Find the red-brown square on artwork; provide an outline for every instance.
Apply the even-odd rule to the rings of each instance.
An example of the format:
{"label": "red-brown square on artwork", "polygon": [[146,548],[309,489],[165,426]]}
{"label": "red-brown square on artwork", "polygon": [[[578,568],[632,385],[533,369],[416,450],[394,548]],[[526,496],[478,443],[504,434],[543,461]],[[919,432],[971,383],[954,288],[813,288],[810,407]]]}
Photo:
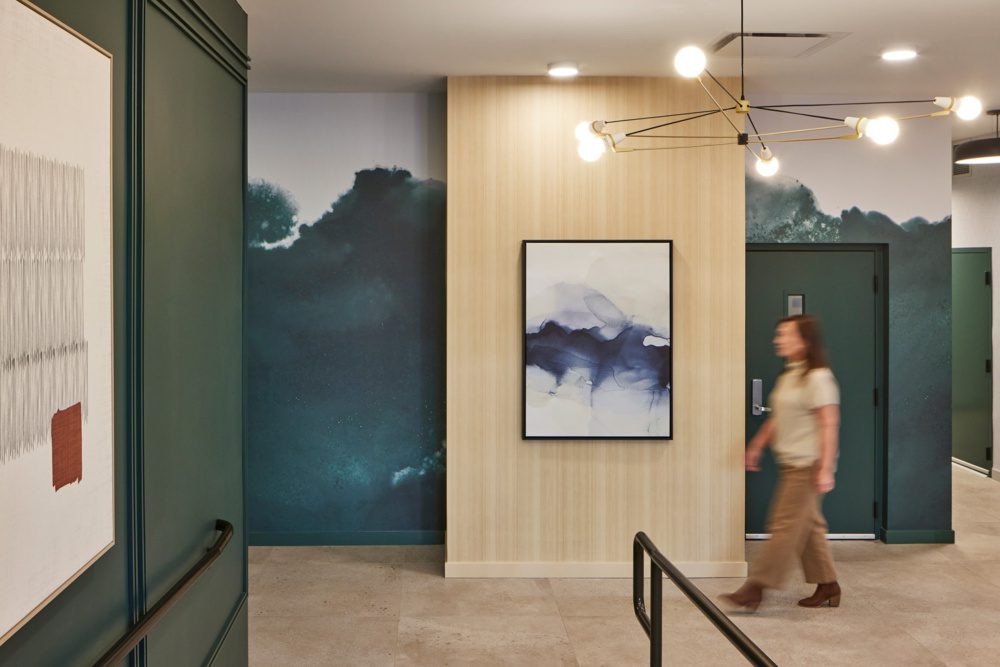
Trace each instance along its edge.
{"label": "red-brown square on artwork", "polygon": [[53,485],[56,491],[69,484],[80,481],[82,477],[82,408],[79,402],[69,408],[57,411],[53,416],[51,421]]}

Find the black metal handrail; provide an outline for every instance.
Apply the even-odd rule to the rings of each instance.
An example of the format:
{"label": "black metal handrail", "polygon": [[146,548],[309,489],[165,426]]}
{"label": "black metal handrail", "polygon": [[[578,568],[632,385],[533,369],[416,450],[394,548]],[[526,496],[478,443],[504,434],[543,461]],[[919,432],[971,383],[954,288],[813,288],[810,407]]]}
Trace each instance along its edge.
{"label": "black metal handrail", "polygon": [[166,613],[210,566],[221,554],[231,539],[234,531],[233,524],[218,518],[214,528],[221,533],[216,541],[199,561],[133,626],[95,663],[95,667],[113,667],[118,665],[139,643],[153,628]]}
{"label": "black metal handrail", "polygon": [[[655,545],[644,532],[637,532],[633,544],[633,604],[635,613],[650,641],[650,667],[662,666],[662,575],[665,571],[670,579],[687,597],[743,655],[750,663],[759,667],[777,667],[775,663],[659,551]],[[647,614],[644,599],[644,552],[649,555],[651,566],[650,596],[651,600],[651,616]]]}

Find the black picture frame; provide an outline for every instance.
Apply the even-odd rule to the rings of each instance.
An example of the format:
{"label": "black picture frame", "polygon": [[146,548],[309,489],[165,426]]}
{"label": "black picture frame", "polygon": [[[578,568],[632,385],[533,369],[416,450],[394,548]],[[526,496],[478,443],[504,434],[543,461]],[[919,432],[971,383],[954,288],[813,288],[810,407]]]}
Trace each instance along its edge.
{"label": "black picture frame", "polygon": [[[521,316],[520,320],[522,347],[521,367],[522,373],[521,386],[522,440],[531,441],[537,440],[560,441],[624,440],[633,441],[672,441],[674,434],[674,357],[673,352],[675,340],[674,299],[674,242],[670,239],[526,239],[521,242]],[[528,246],[536,244],[666,244],[668,248],[669,276],[668,292],[669,296],[670,344],[670,372],[669,433],[665,435],[564,435],[532,435],[528,433],[527,422],[527,359],[528,355],[527,310],[527,294]]]}

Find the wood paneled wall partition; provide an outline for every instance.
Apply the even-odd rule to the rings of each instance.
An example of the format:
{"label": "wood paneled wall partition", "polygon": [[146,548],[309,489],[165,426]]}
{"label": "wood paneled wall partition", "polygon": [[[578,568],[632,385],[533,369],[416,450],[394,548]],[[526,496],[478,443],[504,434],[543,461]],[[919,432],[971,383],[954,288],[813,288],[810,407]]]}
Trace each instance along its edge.
{"label": "wood paneled wall partition", "polygon": [[[680,79],[586,78],[571,82],[519,77],[473,77],[448,79],[447,402],[447,576],[629,576],[634,532],[645,530],[666,555],[692,576],[744,576],[744,539],[744,155],[736,146],[610,155],[593,164],[577,157],[573,127],[583,119],[627,117],[707,108],[704,94],[695,82]],[[521,241],[527,239],[669,239],[674,241],[674,439],[670,441],[525,441],[521,439],[522,365]],[[681,127],[690,134],[731,134],[726,120],[717,116]]]}

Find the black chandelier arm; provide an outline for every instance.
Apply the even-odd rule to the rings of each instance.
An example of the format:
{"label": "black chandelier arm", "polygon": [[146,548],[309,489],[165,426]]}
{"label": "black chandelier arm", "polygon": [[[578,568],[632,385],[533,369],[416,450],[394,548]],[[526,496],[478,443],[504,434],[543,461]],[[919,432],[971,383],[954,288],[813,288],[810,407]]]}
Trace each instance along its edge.
{"label": "black chandelier arm", "polygon": [[744,26],[744,0],[740,0],[740,71],[741,93],[741,99],[746,100],[745,87],[744,63],[745,59],[744,46],[745,31]]}
{"label": "black chandelier arm", "polygon": [[779,109],[786,108],[829,107],[875,105],[908,104],[915,104],[934,103],[935,99],[925,99],[923,100],[900,100],[878,101],[854,102],[818,103],[766,105],[759,108]]}
{"label": "black chandelier arm", "polygon": [[680,135],[642,134],[640,135],[634,135],[630,138],[641,139],[726,139],[728,140],[734,138],[730,135]]}
{"label": "black chandelier arm", "polygon": [[728,89],[728,88],[721,83],[706,67],[704,71],[736,104],[739,107],[740,102]]}
{"label": "black chandelier arm", "polygon": [[[762,136],[756,126],[752,118],[752,116],[748,111],[747,117],[754,131],[754,136],[760,137]],[[766,144],[761,140],[761,144],[764,149],[767,148]]]}
{"label": "black chandelier arm", "polygon": [[788,109],[765,106],[755,106],[757,105],[751,107],[751,108],[774,112],[821,119],[833,121],[841,122],[845,119],[835,117],[792,111]]}
{"label": "black chandelier arm", "polygon": [[697,80],[709,97],[710,97],[724,117],[729,123],[735,131],[738,136],[742,134],[742,130],[736,126],[736,125],[725,111],[722,106],[708,88],[699,76]]}
{"label": "black chandelier arm", "polygon": [[[692,116],[710,113],[716,113],[718,109],[712,109],[708,110],[704,110],[685,112],[655,115],[643,117],[620,119],[604,121],[605,125],[632,122],[643,120],[653,120],[665,118],[672,118],[682,116]],[[730,107],[726,110],[732,110],[737,107]]]}
{"label": "black chandelier arm", "polygon": [[627,133],[626,133],[625,137],[634,137],[646,132],[665,127],[670,126],[713,115],[720,113],[720,109],[715,109],[713,110],[705,111],[696,116],[681,119],[664,123]]}

